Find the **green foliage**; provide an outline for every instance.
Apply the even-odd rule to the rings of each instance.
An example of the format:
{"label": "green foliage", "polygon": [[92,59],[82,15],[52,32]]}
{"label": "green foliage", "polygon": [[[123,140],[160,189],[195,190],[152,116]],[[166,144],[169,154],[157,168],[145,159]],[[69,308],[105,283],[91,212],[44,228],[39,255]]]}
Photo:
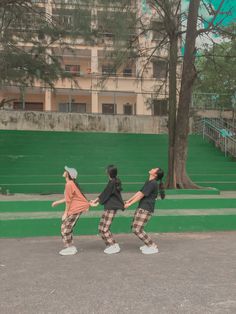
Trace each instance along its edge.
{"label": "green foliage", "polygon": [[[85,40],[91,37],[91,14],[88,9],[88,1],[73,1],[75,4],[73,10],[68,10],[68,6],[62,5],[53,11],[53,16],[46,12],[44,7],[31,0],[19,0],[13,1],[0,1],[0,84],[14,84],[22,86],[34,85],[36,79],[42,83],[53,87],[55,83],[58,79],[67,77],[72,79],[72,75],[63,69],[61,57],[55,55],[52,48],[55,44],[63,49],[70,47],[71,40],[75,39],[81,35]],[[84,3],[82,10],[78,5]],[[54,1],[58,4],[61,1]]]}
{"label": "green foliage", "polygon": [[228,40],[218,44],[214,44],[214,45],[211,49],[203,51],[199,54],[196,65],[198,73],[198,78],[195,85],[195,93],[200,93],[212,94],[208,101],[213,102],[216,106],[223,107],[232,107],[232,98],[236,91],[236,40],[233,38],[232,40]]}
{"label": "green foliage", "polygon": [[[91,12],[88,8],[84,7],[81,8],[73,5],[73,9],[69,8],[66,8],[62,6],[61,8],[55,9],[53,11],[53,23],[57,25],[57,30],[61,35],[68,36],[72,39],[73,38],[75,38],[80,35],[81,36],[86,40],[89,40],[92,33],[91,32]],[[53,31],[52,36],[54,33]]]}

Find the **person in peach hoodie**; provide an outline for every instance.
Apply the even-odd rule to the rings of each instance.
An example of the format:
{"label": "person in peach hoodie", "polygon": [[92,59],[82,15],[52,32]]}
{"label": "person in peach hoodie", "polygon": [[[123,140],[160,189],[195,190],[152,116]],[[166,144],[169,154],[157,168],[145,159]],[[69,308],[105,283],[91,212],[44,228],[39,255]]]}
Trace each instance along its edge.
{"label": "person in peach hoodie", "polygon": [[75,225],[81,214],[89,209],[89,202],[81,191],[76,181],[76,179],[78,174],[76,169],[65,166],[63,176],[65,178],[66,182],[64,194],[64,198],[60,200],[52,202],[52,207],[54,207],[65,202],[66,206],[62,218],[61,233],[65,248],[58,253],[61,255],[73,255],[77,253],[77,248],[73,244],[73,229]]}

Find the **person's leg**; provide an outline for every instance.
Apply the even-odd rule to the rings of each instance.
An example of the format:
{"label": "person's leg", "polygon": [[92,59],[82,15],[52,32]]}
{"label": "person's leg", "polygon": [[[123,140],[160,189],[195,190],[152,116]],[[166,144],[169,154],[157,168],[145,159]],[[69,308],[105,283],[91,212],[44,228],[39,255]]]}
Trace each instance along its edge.
{"label": "person's leg", "polygon": [[77,251],[77,250],[73,245],[73,228],[75,225],[81,213],[76,214],[72,215],[71,215],[66,218],[62,223],[61,228],[61,234],[65,249],[61,251],[60,252],[61,255],[71,255],[76,253]]}
{"label": "person's leg", "polygon": [[105,242],[107,246],[107,247],[104,251],[104,253],[108,254],[112,254],[120,252],[120,248],[118,243],[116,243],[110,230],[110,228],[112,221],[115,216],[116,212],[115,210],[105,210],[101,218],[99,225],[99,232],[102,238]]}
{"label": "person's leg", "polygon": [[132,227],[132,231],[139,239],[143,241],[146,246],[150,247],[155,245],[154,243],[148,234],[144,231],[144,227],[147,223],[150,218],[151,218],[151,214],[149,211],[138,208],[135,213],[133,220]]}
{"label": "person's leg", "polygon": [[107,246],[109,245],[109,246],[114,244],[116,243],[110,230],[110,227],[114,218],[116,214],[116,211],[114,210],[105,210],[100,220],[99,227],[99,233]]}

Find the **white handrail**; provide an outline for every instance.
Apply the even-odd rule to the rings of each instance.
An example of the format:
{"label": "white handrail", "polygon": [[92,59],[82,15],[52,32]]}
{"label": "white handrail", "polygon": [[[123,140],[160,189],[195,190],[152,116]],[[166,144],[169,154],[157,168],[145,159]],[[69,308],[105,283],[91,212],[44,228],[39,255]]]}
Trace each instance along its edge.
{"label": "white handrail", "polygon": [[[225,155],[229,154],[235,157],[236,157],[236,138],[232,137],[236,135],[235,132],[230,129],[225,127],[225,123],[221,123],[208,118],[204,118],[202,121],[202,132],[203,138],[207,137],[213,141],[217,147],[224,151]],[[216,122],[218,123],[213,123]]]}

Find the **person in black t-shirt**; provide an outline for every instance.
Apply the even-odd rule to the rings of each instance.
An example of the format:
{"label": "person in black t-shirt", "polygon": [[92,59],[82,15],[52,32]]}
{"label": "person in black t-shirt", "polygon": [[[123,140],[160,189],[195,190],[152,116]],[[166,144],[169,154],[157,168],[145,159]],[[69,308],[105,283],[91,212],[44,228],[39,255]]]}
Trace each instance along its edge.
{"label": "person in black t-shirt", "polygon": [[109,180],[107,185],[103,192],[94,200],[90,202],[90,206],[97,206],[100,202],[100,204],[104,205],[104,212],[100,220],[99,227],[99,232],[102,238],[107,246],[103,253],[112,254],[120,252],[120,248],[118,243],[116,243],[110,230],[113,218],[114,218],[118,209],[124,210],[124,202],[121,196],[121,182],[117,175],[117,168],[113,165],[107,166],[107,173],[109,177]]}
{"label": "person in black t-shirt", "polygon": [[[141,190],[136,193],[135,195],[125,202],[125,208],[127,208],[134,203],[139,201],[138,207],[136,211],[133,219],[132,228],[133,233],[137,236],[143,241],[145,245],[141,246],[140,249],[143,254],[151,254],[158,253],[158,249],[156,244],[152,240],[148,234],[144,231],[144,227],[150,218],[154,211],[155,201],[160,191],[161,199],[164,199],[165,197],[164,187],[162,181],[164,174],[163,170],[160,168],[154,168],[149,171],[149,180],[147,180]],[[159,186],[157,181],[161,181],[160,182]]]}

